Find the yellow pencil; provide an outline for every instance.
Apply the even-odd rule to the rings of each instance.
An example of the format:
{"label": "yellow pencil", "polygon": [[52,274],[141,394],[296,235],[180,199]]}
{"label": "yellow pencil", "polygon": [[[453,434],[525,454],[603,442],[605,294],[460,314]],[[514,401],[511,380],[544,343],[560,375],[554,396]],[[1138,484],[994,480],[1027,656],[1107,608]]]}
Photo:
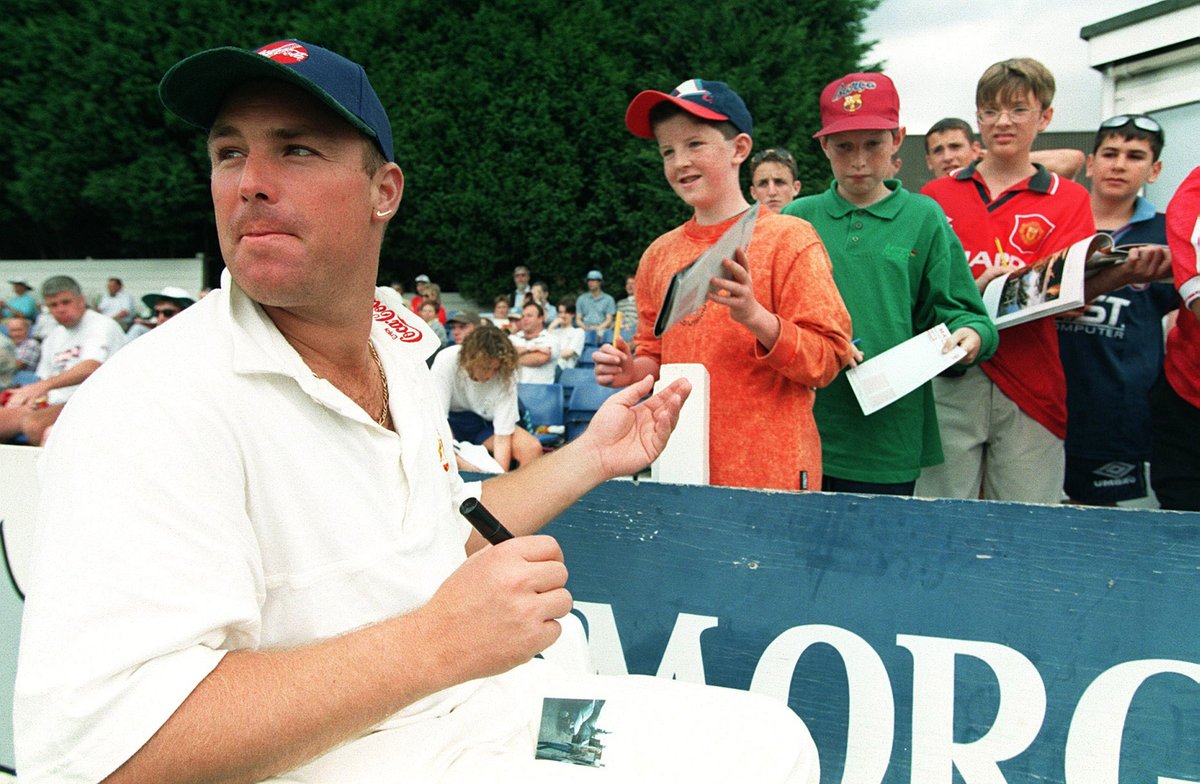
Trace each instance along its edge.
{"label": "yellow pencil", "polygon": [[1009,266],[1007,254],[1004,251],[1001,242],[999,238],[995,238],[995,242],[997,250],[997,260],[1006,270]]}
{"label": "yellow pencil", "polygon": [[618,311],[615,316],[613,328],[613,339],[614,343],[620,334],[623,312]]}

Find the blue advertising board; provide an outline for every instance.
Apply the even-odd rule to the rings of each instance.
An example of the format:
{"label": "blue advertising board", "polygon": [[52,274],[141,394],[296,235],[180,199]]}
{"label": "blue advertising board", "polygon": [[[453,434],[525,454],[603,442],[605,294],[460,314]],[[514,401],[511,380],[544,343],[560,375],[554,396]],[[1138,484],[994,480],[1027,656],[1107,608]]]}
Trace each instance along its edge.
{"label": "blue advertising board", "polygon": [[759,691],[786,701],[806,722],[820,750],[824,784],[1056,782],[1089,784],[1200,782],[1200,514],[822,494],[793,494],[610,481],[590,494],[549,526],[564,548],[577,610],[585,618],[594,665],[600,672],[653,674]]}

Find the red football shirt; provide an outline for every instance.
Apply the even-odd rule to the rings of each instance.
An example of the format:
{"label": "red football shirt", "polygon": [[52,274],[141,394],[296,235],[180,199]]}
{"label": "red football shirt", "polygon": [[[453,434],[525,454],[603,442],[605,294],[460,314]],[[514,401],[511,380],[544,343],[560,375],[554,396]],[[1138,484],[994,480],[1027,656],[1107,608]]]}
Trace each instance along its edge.
{"label": "red football shirt", "polygon": [[[1077,183],[1063,179],[1038,165],[1035,174],[993,198],[973,164],[954,173],[929,182],[921,191],[939,202],[964,248],[973,276],[998,263],[998,242],[1012,267],[1022,268],[1095,232],[1088,191]],[[1066,383],[1059,357],[1057,334],[1053,315],[1001,330],[999,347],[991,359],[981,365],[985,373],[1021,410],[1059,437],[1066,438]]]}
{"label": "red football shirt", "polygon": [[[1196,167],[1178,188],[1167,209],[1167,233],[1172,255],[1175,285],[1186,303],[1200,296],[1200,261],[1197,254],[1200,249],[1200,167]],[[1200,408],[1200,323],[1188,307],[1181,307],[1175,326],[1168,335],[1165,368],[1166,377],[1177,394],[1192,405]]]}

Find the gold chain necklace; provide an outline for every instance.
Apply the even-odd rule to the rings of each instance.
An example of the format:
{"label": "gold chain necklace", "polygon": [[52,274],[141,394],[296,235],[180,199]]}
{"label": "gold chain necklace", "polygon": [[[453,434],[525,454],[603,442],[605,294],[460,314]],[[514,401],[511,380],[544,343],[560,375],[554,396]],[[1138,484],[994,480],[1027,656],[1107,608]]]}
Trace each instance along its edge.
{"label": "gold chain necklace", "polygon": [[377,368],[382,385],[383,391],[383,401],[381,410],[379,414],[375,419],[378,424],[386,428],[390,412],[390,399],[388,382],[379,356],[375,348],[372,343],[368,340],[368,347],[372,358]]}

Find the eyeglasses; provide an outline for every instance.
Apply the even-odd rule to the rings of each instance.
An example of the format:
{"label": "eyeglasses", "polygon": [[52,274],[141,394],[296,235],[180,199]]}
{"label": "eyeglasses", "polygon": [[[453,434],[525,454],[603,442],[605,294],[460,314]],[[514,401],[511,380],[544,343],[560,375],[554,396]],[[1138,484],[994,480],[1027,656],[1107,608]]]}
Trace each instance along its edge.
{"label": "eyeglasses", "polygon": [[164,309],[155,308],[154,312],[160,319],[167,319],[172,317],[180,312],[180,309],[170,308],[162,308]]}
{"label": "eyeglasses", "polygon": [[1156,120],[1146,115],[1139,115],[1121,114],[1108,119],[1101,123],[1100,129],[1105,130],[1119,128],[1129,124],[1143,131],[1157,135],[1161,137],[1163,133],[1162,127]]}
{"label": "eyeglasses", "polygon": [[1025,106],[1018,106],[1007,110],[989,109],[982,109],[976,114],[981,125],[991,125],[999,121],[1001,117],[1006,115],[1013,124],[1019,125],[1030,121],[1036,114],[1041,115],[1040,111],[1035,112],[1032,108]]}

